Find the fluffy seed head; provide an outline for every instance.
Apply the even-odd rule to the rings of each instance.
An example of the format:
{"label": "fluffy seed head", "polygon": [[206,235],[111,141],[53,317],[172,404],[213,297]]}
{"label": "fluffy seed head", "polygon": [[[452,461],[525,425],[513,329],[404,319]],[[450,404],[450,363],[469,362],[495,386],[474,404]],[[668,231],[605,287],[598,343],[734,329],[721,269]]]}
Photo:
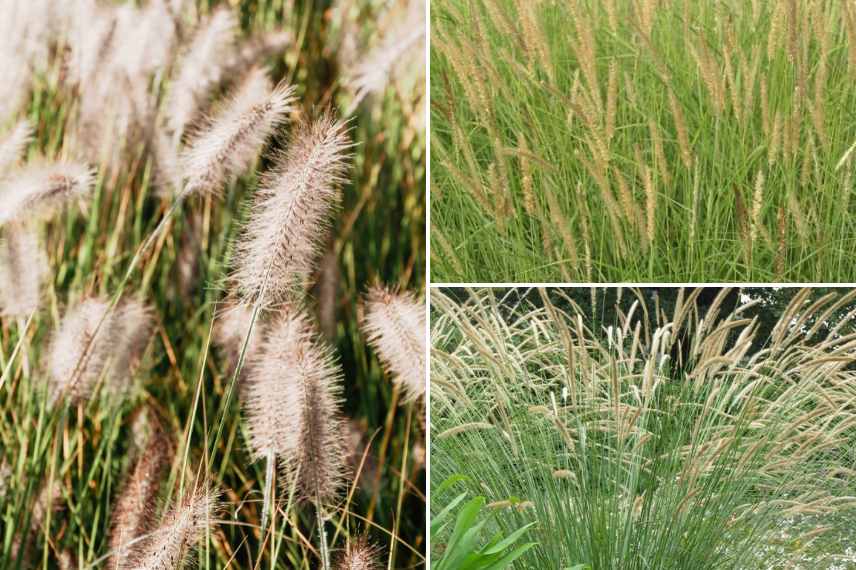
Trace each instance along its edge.
{"label": "fluffy seed head", "polygon": [[0,226],[14,220],[32,220],[34,216],[46,217],[51,215],[67,202],[85,197],[92,189],[94,176],[89,167],[83,164],[71,162],[54,162],[56,163],[30,164],[9,174],[4,180],[0,181]]}
{"label": "fluffy seed head", "polygon": [[170,62],[174,53],[176,27],[168,7],[163,2],[153,1],[141,7],[130,5],[122,5],[115,8],[116,27],[115,42],[111,55],[110,65],[125,72],[128,77],[135,81],[144,81],[153,74],[167,66]]}
{"label": "fluffy seed head", "polygon": [[371,545],[366,538],[361,538],[349,544],[348,544],[345,552],[342,556],[337,565],[335,570],[380,570],[381,566],[378,560],[379,550],[376,546]]}
{"label": "fluffy seed head", "polygon": [[216,520],[221,510],[218,491],[203,487],[187,497],[178,505],[168,512],[162,525],[152,533],[151,537],[145,542],[139,553],[135,554],[123,568],[139,570],[171,570],[182,567],[196,546],[216,524]]}
{"label": "fluffy seed head", "polygon": [[4,122],[9,118],[19,114],[24,106],[30,89],[31,73],[25,59],[16,55],[10,48],[15,46],[4,46],[0,41],[0,66],[3,70],[4,79],[0,84],[0,122]]}
{"label": "fluffy seed head", "polygon": [[302,124],[297,130],[287,150],[279,155],[274,169],[265,175],[254,199],[248,223],[237,245],[237,262],[234,278],[242,301],[249,304],[259,303],[263,306],[275,305],[300,294],[315,268],[316,262],[327,236],[331,216],[341,201],[339,186],[344,182],[348,168],[348,150],[351,146],[347,137],[345,124],[327,115],[313,122]]}
{"label": "fluffy seed head", "polygon": [[22,120],[17,123],[13,129],[0,139],[0,175],[2,175],[18,161],[23,151],[29,143],[32,137],[32,128],[27,120]]}
{"label": "fluffy seed head", "polygon": [[168,117],[168,124],[176,140],[180,139],[186,128],[200,112],[200,107],[211,91],[222,79],[224,63],[232,57],[238,23],[235,15],[232,11],[221,9],[215,11],[200,27],[178,63],[178,72],[170,88],[170,93],[166,105]]}
{"label": "fluffy seed head", "polygon": [[362,328],[370,344],[378,354],[388,372],[404,389],[408,400],[413,400],[423,395],[426,387],[425,370],[425,352],[427,347],[425,313],[425,305],[412,293],[397,293],[382,287],[375,287],[370,290],[366,298],[365,313]]}
{"label": "fluffy seed head", "polygon": [[271,454],[279,458],[284,476],[283,488],[288,492],[294,487],[298,498],[326,502],[335,500],[342,485],[345,471],[344,426],[340,417],[341,375],[330,348],[320,342],[305,316],[285,313],[272,327],[259,356],[253,363],[248,379],[244,404],[250,430],[250,441],[253,457],[257,459]]}
{"label": "fluffy seed head", "polygon": [[48,271],[48,261],[40,240],[38,232],[32,224],[16,224],[12,223],[3,228],[3,236],[0,240],[0,315],[8,317],[25,318],[38,308],[40,299],[41,286]]}
{"label": "fluffy seed head", "polygon": [[0,458],[0,498],[4,497],[8,488],[7,484],[11,481],[12,473],[13,475],[12,468],[8,462],[7,458],[4,456]]}
{"label": "fluffy seed head", "polygon": [[101,298],[89,298],[70,309],[62,321],[51,342],[47,365],[53,397],[67,396],[72,403],[89,398],[102,376],[108,389],[113,393],[123,393],[129,388],[131,371],[148,339],[150,328],[150,312],[136,301],[126,301],[111,311],[109,302]]}
{"label": "fluffy seed head", "polygon": [[181,194],[185,196],[195,193],[217,193],[234,177],[245,171],[257,157],[262,147],[273,133],[285,120],[292,107],[293,98],[293,88],[283,83],[273,89],[266,71],[260,67],[250,71],[229,102],[211,119],[200,130],[180,158],[181,167],[188,177]]}
{"label": "fluffy seed head", "polygon": [[[419,0],[408,0],[400,10],[391,14],[386,25],[387,30],[384,39],[373,49],[360,59],[350,75],[348,83],[355,94],[355,106],[370,93],[382,93],[392,77],[398,77],[415,69],[424,73],[424,66],[418,64],[424,60],[424,40],[426,29],[424,4]],[[420,84],[418,79],[413,84]]]}
{"label": "fluffy seed head", "polygon": [[164,473],[172,462],[174,451],[172,443],[158,424],[153,429],[148,441],[135,460],[115,504],[111,519],[110,545],[111,559],[107,568],[124,568],[133,557],[134,553],[140,551],[143,541],[129,545],[129,543],[151,531],[154,525],[154,511],[152,507],[156,502],[159,494]]}
{"label": "fluffy seed head", "polygon": [[113,353],[113,365],[111,371],[111,376],[107,378],[106,388],[114,395],[125,395],[131,386],[131,379],[140,364],[140,360],[151,338],[154,326],[152,309],[138,300],[128,298],[118,305],[114,313],[118,323],[117,335],[113,339],[116,344]]}
{"label": "fluffy seed head", "polygon": [[655,238],[656,224],[656,192],[650,168],[646,165],[643,171],[643,177],[646,200],[646,236],[648,244],[652,246]]}
{"label": "fluffy seed head", "polygon": [[761,222],[761,213],[763,202],[763,195],[765,179],[763,170],[759,170],[756,178],[755,189],[753,194],[752,211],[750,227],[750,244],[754,244],[756,240]]}
{"label": "fluffy seed head", "polygon": [[110,343],[117,324],[108,314],[109,304],[106,300],[98,298],[89,298],[68,311],[53,338],[48,358],[48,370],[52,386],[52,397],[56,398],[65,394],[73,402],[89,397],[103,371],[107,367],[110,357]]}

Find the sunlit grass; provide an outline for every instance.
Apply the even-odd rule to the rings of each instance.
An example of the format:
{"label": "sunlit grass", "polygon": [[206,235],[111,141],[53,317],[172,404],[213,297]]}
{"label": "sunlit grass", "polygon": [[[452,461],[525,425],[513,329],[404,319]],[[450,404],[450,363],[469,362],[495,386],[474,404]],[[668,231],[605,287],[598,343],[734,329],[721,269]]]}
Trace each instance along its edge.
{"label": "sunlit grass", "polygon": [[510,0],[432,1],[432,268],[437,282],[706,282],[729,281],[780,282],[847,282],[856,274],[853,258],[852,147],[856,134],[848,114],[856,101],[853,80],[856,69],[856,10],[848,3],[813,3],[763,0],[728,2],[593,1],[531,2]]}
{"label": "sunlit grass", "polygon": [[[220,487],[227,508],[200,551],[200,568],[318,568],[317,527],[313,511],[280,495],[272,534],[259,535],[264,465],[251,463],[238,395],[227,356],[212,346],[212,336],[226,292],[225,279],[232,265],[232,249],[258,179],[252,171],[224,189],[221,196],[194,196],[169,215],[172,199],[157,192],[155,169],[148,149],[138,148],[120,169],[98,172],[94,198],[81,209],[74,207],[43,228],[52,276],[39,311],[29,321],[0,320],[0,471],[0,551],[1,568],[48,568],[73,559],[75,568],[99,567],[105,560],[110,516],[135,444],[135,419],[142,413],[157,414],[178,448],[161,503],[148,507],[158,513],[202,479]],[[415,111],[396,88],[364,101],[349,120],[350,137],[357,144],[343,200],[308,307],[339,356],[344,371],[345,413],[350,420],[348,433],[341,434],[354,453],[350,461],[356,474],[326,526],[334,558],[351,542],[365,536],[380,548],[378,557],[385,567],[417,567],[422,563],[424,546],[424,462],[421,401],[399,406],[403,394],[392,383],[359,329],[359,303],[370,286],[381,283],[419,292],[424,288],[424,140]],[[43,367],[49,340],[67,306],[93,293],[111,297],[120,293],[141,299],[155,308],[155,330],[138,373],[132,397],[118,403],[103,395],[79,406],[52,409],[47,405]],[[328,3],[260,0],[238,3],[243,33],[282,27],[294,38],[285,52],[265,60],[275,79],[287,78],[296,86],[300,116],[313,116],[328,107],[342,117],[353,101],[337,54],[341,21],[331,22]],[[57,62],[45,76],[37,76],[26,114],[36,131],[28,154],[58,155],[77,101],[61,87],[62,67]],[[349,13],[365,39],[376,33],[380,7],[370,1]],[[154,234],[155,238],[132,269],[133,254]],[[284,128],[273,146],[285,145],[289,128]],[[153,233],[165,216],[170,216],[162,233]],[[269,166],[263,157],[254,173]]]}

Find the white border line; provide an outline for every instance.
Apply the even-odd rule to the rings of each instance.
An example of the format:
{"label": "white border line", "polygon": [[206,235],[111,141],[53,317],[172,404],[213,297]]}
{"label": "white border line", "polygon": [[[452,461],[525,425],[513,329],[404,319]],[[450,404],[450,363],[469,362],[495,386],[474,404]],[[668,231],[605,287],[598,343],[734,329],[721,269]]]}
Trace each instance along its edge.
{"label": "white border line", "polygon": [[431,569],[431,541],[430,532],[431,510],[431,434],[430,376],[431,332],[430,304],[431,278],[430,268],[431,252],[430,233],[431,223],[430,200],[431,176],[431,103],[430,90],[431,80],[430,55],[431,19],[430,0],[425,0],[425,64],[426,68],[425,117],[425,187],[424,195],[425,227],[425,320],[426,334],[425,361],[424,365],[426,386],[424,399],[425,411],[425,491],[425,523],[424,527],[425,539],[425,569]]}

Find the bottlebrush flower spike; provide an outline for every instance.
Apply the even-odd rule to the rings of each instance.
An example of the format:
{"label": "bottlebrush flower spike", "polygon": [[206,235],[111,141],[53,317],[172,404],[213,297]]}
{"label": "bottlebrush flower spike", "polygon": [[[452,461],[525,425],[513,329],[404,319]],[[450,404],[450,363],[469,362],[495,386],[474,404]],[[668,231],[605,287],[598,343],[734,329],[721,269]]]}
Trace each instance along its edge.
{"label": "bottlebrush flower spike", "polygon": [[105,300],[98,298],[91,298],[81,302],[66,314],[52,340],[48,357],[48,371],[52,386],[51,396],[53,400],[65,394],[72,403],[89,397],[111,357],[112,340],[118,328],[118,322],[108,314],[110,304]]}
{"label": "bottlebrush flower spike", "polygon": [[363,537],[347,545],[346,551],[337,564],[336,570],[380,570],[381,566],[378,560],[379,549],[371,544]]}
{"label": "bottlebrush flower spike", "polygon": [[3,228],[3,236],[0,240],[0,315],[15,318],[26,318],[39,307],[42,284],[48,271],[48,262],[36,228],[31,224],[22,224],[12,223]]}
{"label": "bottlebrush flower spike", "polygon": [[283,488],[288,492],[294,484],[298,498],[325,503],[335,499],[343,484],[345,471],[344,436],[345,432],[339,409],[341,394],[341,373],[330,348],[321,342],[305,316],[285,313],[270,329],[259,356],[252,364],[245,392],[244,405],[250,430],[250,443],[254,460],[274,455],[279,459],[284,476]]}
{"label": "bottlebrush flower spike", "polygon": [[69,201],[83,198],[92,190],[94,177],[92,172],[87,165],[71,162],[58,162],[43,164],[30,164],[9,174],[0,184],[0,226],[14,220],[32,220],[34,216],[39,217],[49,216]]}
{"label": "bottlebrush flower spike", "polygon": [[292,108],[294,89],[284,83],[272,89],[270,80],[265,69],[256,68],[250,71],[229,102],[200,129],[180,158],[181,167],[187,178],[181,193],[182,197],[195,193],[217,193],[235,176],[246,170],[257,157],[262,147],[273,133],[285,120]]}
{"label": "bottlebrush flower spike", "polygon": [[409,71],[421,69],[418,65],[409,66],[402,65],[407,54],[413,53],[415,62],[424,61],[424,41],[426,29],[424,4],[419,0],[402,0],[388,19],[387,29],[383,41],[368,53],[354,69],[348,82],[355,94],[354,106],[371,93],[381,93],[386,87],[391,76],[395,75],[399,69]]}
{"label": "bottlebrush flower spike", "polygon": [[426,334],[425,305],[410,293],[397,293],[382,287],[374,287],[368,293],[365,305],[365,316],[361,326],[370,344],[378,354],[386,369],[403,388],[409,401],[424,395],[426,386],[425,369]]}
{"label": "bottlebrush flower spike", "polygon": [[301,124],[286,151],[280,154],[273,169],[265,174],[254,198],[249,219],[237,246],[237,266],[233,275],[242,301],[266,307],[287,301],[304,290],[306,282],[313,272],[318,257],[327,237],[331,215],[341,203],[340,186],[346,181],[350,145],[344,123],[326,115],[313,122]]}
{"label": "bottlebrush flower spike", "polygon": [[132,384],[132,378],[139,365],[144,352],[150,341],[154,326],[152,309],[136,299],[126,299],[119,304],[113,312],[118,322],[118,330],[114,338],[115,346],[109,375],[106,379],[106,387],[113,395],[126,395]]}
{"label": "bottlebrush flower spike", "polygon": [[12,468],[5,456],[0,457],[0,498],[4,498],[8,489],[8,485],[13,475]]}
{"label": "bottlebrush flower spike", "polygon": [[146,444],[135,459],[113,509],[109,544],[111,555],[107,568],[123,568],[133,559],[134,553],[140,553],[146,539],[134,543],[153,529],[155,523],[153,506],[157,501],[164,475],[172,463],[174,452],[172,443],[159,424],[152,426],[152,432]]}
{"label": "bottlebrush flower spike", "polygon": [[150,319],[148,310],[135,301],[125,301],[110,312],[110,302],[101,298],[90,298],[81,302],[66,314],[51,342],[47,367],[51,384],[53,399],[67,395],[71,404],[90,397],[98,382],[102,377],[108,390],[113,393],[124,393],[129,385],[131,368],[148,337]]}
{"label": "bottlebrush flower spike", "polygon": [[216,520],[221,510],[218,491],[203,487],[187,497],[178,505],[168,512],[163,522],[144,543],[139,552],[130,557],[130,562],[122,568],[138,570],[169,570],[182,568],[196,546],[216,524]]}
{"label": "bottlebrush flower spike", "polygon": [[172,82],[166,106],[168,116],[167,123],[177,143],[180,139],[186,128],[200,112],[201,103],[207,99],[210,91],[222,80],[224,62],[232,58],[238,25],[237,18],[231,10],[220,9],[213,12],[209,18],[201,25],[178,63],[178,73]]}
{"label": "bottlebrush flower spike", "polygon": [[24,150],[29,143],[32,137],[32,128],[27,120],[20,120],[13,129],[0,140],[0,175],[4,174],[11,167],[19,160]]}

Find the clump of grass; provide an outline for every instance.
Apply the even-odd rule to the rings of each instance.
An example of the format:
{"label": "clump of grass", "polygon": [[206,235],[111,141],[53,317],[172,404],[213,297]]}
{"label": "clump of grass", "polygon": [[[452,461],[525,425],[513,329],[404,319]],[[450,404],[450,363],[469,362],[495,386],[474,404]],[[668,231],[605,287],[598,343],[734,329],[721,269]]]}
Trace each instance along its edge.
{"label": "clump of grass", "polygon": [[[4,484],[0,499],[0,567],[58,567],[180,568],[194,558],[201,569],[231,566],[330,567],[339,550],[365,536],[383,546],[382,566],[415,567],[424,561],[424,426],[412,420],[418,405],[398,406],[398,388],[386,376],[359,329],[360,300],[371,282],[418,292],[424,285],[424,120],[416,107],[424,95],[424,68],[395,65],[370,92],[357,91],[343,63],[351,57],[364,58],[388,34],[399,34],[400,11],[411,2],[342,1],[330,9],[307,2],[149,2],[138,3],[35,3],[14,1],[11,17],[0,22],[0,51],[5,77],[0,96],[0,416],[0,463]],[[251,397],[259,370],[267,370],[271,393],[295,397],[281,413],[295,429],[281,455],[281,501],[261,497],[273,478],[252,456],[253,422],[242,420],[235,393]],[[301,323],[293,344],[275,347],[283,354],[321,365],[321,376],[293,376],[290,385],[307,388],[307,398],[277,389],[283,369],[263,365],[286,321]],[[321,214],[310,218],[279,207],[268,219],[269,237],[285,233],[300,240],[250,252],[262,259],[246,259],[240,245],[268,203],[288,203],[297,187],[301,194],[293,205]],[[262,277],[275,269],[279,284],[242,297],[229,271],[253,260]],[[138,439],[140,410],[162,422],[161,436]],[[303,247],[299,266],[278,263]],[[276,505],[269,524],[262,505]],[[323,206],[312,200],[326,193]]]}
{"label": "clump of grass", "polygon": [[[848,250],[855,219],[851,206],[850,149],[856,134],[845,118],[854,101],[852,7],[844,4],[815,4],[742,0],[726,5],[708,2],[607,2],[523,3],[506,0],[443,0],[432,4],[432,82],[434,270],[439,282],[571,281],[620,282],[791,281],[851,281],[856,269]],[[590,264],[578,263],[590,248]]]}
{"label": "clump of grass", "polygon": [[744,316],[755,301],[749,299],[729,312],[720,310],[726,290],[705,311],[695,302],[701,290],[680,293],[673,311],[639,300],[602,329],[593,327],[593,318],[559,290],[541,291],[540,303],[500,301],[488,288],[457,302],[438,291],[431,297],[436,319],[432,328],[432,478],[436,484],[459,473],[500,510],[497,524],[507,532],[533,516],[538,524],[530,531],[539,544],[523,557],[526,567],[563,567],[582,562],[594,568],[693,568],[714,560],[724,569],[783,567],[800,559],[799,547],[776,553],[782,516],[807,521],[792,546],[801,547],[822,535],[848,536],[845,520],[856,510],[853,481],[834,473],[850,473],[854,464],[850,447],[856,435],[854,410],[854,341],[848,316],[837,326],[826,326],[829,316],[853,298],[831,294],[809,301],[809,290],[795,296],[766,338],[757,337],[758,321]]}

